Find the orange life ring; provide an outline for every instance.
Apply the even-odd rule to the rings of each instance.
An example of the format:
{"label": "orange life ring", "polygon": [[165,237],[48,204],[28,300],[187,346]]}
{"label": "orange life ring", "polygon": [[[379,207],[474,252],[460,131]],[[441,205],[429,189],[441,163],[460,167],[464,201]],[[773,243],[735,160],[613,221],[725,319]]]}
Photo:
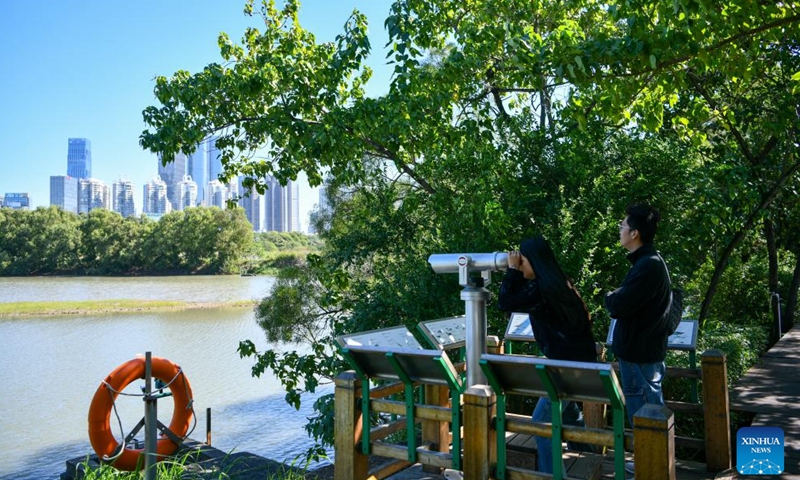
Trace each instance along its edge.
{"label": "orange life ring", "polygon": [[[110,373],[99,386],[91,402],[88,417],[88,431],[92,447],[101,460],[107,459],[115,453],[119,445],[111,430],[110,423],[111,410],[119,393],[133,381],[145,378],[145,357],[138,357],[119,366]],[[178,365],[167,359],[151,356],[151,375],[169,385],[174,402],[173,416],[168,429],[181,439],[186,436],[193,416],[191,387],[187,378]],[[111,460],[116,468],[123,470],[133,470],[144,465],[143,449],[125,448],[115,460]],[[157,441],[157,454],[159,460],[174,453],[178,449],[178,445],[163,434]]]}

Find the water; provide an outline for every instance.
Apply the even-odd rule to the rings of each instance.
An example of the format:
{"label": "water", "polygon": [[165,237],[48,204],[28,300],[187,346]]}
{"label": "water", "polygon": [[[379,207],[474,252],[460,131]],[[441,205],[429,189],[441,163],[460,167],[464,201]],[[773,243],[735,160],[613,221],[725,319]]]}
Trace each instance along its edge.
{"label": "water", "polygon": [[[253,340],[260,351],[281,346],[268,345],[249,308],[191,310],[157,313],[132,313],[73,316],[0,318],[0,458],[0,479],[36,479],[57,478],[65,469],[65,460],[92,453],[87,432],[88,407],[100,381],[119,365],[147,351],[180,364],[191,383],[198,419],[192,438],[206,440],[206,408],[212,408],[212,445],[224,451],[246,451],[277,460],[290,462],[313,443],[302,430],[314,399],[306,397],[300,412],[284,403],[284,393],[277,380],[269,375],[256,380],[250,373],[252,359],[240,359],[236,349],[240,340]],[[267,294],[273,279],[266,277],[213,276],[205,277],[112,278],[0,278],[0,302],[106,299],[156,299],[210,302],[259,298]],[[143,417],[143,403],[140,398],[122,397],[117,402],[126,433]],[[159,420],[168,425],[172,410],[171,397],[158,402]],[[135,393],[143,382],[134,382],[125,392]]]}

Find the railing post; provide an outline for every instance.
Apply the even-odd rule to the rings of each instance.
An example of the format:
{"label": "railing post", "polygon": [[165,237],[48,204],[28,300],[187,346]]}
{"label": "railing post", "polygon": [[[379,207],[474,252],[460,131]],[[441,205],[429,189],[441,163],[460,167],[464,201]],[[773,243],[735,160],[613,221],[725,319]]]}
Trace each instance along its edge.
{"label": "railing post", "polygon": [[672,411],[665,407],[652,404],[645,404],[634,416],[634,426],[635,478],[651,480],[676,480],[674,415]]}
{"label": "railing post", "polygon": [[335,456],[334,480],[361,480],[366,478],[368,473],[368,456],[361,453],[360,444],[363,428],[369,428],[369,420],[362,419],[362,411],[357,402],[362,383],[354,371],[346,371],[337,376],[335,383],[335,423],[334,428],[335,438],[334,442]]}
{"label": "railing post", "polygon": [[[433,450],[439,452],[448,453],[450,444],[449,431],[449,423],[432,420],[421,420],[421,426],[422,444],[433,444]],[[429,405],[447,407],[450,399],[450,393],[448,387],[437,385],[424,385],[425,395],[425,404]],[[441,468],[428,465],[423,465],[423,471],[427,473],[441,473]],[[455,456],[461,452],[452,452]],[[461,432],[453,432],[455,436]]]}
{"label": "railing post", "polygon": [[731,467],[731,456],[730,412],[726,357],[725,353],[719,350],[708,350],[701,355],[703,407],[705,430],[705,439],[707,466],[707,471],[714,472],[726,470]]}
{"label": "railing post", "polygon": [[503,342],[501,342],[498,336],[490,335],[492,336],[487,336],[486,345],[487,349],[487,353],[492,354],[504,354],[504,347]]}
{"label": "railing post", "polygon": [[464,459],[463,466],[464,480],[488,480],[491,476],[492,468],[496,461],[496,437],[492,428],[492,420],[496,413],[496,398],[490,387],[486,385],[475,385],[467,389],[463,396],[464,436]]}
{"label": "railing post", "polygon": [[[583,412],[585,424],[587,427],[601,429],[606,427],[607,407],[606,403],[589,402],[583,402]],[[605,348],[600,342],[596,343],[597,360],[602,363],[606,361]],[[602,453],[605,453],[606,447],[602,447]]]}

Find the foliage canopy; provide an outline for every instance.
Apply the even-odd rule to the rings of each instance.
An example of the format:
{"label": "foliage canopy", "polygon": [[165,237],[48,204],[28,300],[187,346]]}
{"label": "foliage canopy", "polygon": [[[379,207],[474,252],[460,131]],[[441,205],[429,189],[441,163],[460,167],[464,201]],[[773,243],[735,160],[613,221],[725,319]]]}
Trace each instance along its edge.
{"label": "foliage canopy", "polygon": [[[342,366],[331,353],[331,335],[449,316],[463,310],[455,278],[433,275],[425,260],[431,253],[505,250],[537,232],[546,236],[592,309],[599,338],[609,326],[601,295],[619,283],[628,267],[615,237],[626,203],[646,200],[659,208],[665,220],[656,239],[671,268],[673,279],[687,290],[690,314],[705,322],[770,324],[769,303],[773,291],[784,299],[784,319],[793,322],[800,285],[798,124],[800,113],[800,6],[795,2],[672,0],[553,1],[549,0],[395,0],[383,24],[390,36],[387,59],[394,70],[389,92],[377,99],[364,96],[371,72],[364,61],[371,52],[365,16],[354,11],[335,42],[319,44],[298,22],[299,0],[249,2],[245,12],[263,21],[262,29],[248,28],[238,45],[220,35],[221,63],[213,63],[194,75],[184,71],[156,79],[155,93],[160,105],[145,108],[142,147],[169,156],[189,150],[207,135],[218,135],[226,177],[244,173],[262,191],[266,174],[288,182],[304,171],[313,186],[325,182],[332,209],[317,212],[317,227],[326,243],[323,253],[279,278],[272,296],[286,305],[265,299],[259,313],[269,335],[290,340],[289,322],[300,322],[299,331],[328,334],[313,337],[310,355],[260,353],[244,342],[239,352],[256,357],[256,372],[273,369],[284,382],[293,404],[302,390],[316,388],[315,376],[334,376]],[[308,430],[326,441],[325,412]],[[499,331],[504,317],[490,305],[490,330]],[[735,297],[748,298],[745,311],[732,311],[726,302]]]}

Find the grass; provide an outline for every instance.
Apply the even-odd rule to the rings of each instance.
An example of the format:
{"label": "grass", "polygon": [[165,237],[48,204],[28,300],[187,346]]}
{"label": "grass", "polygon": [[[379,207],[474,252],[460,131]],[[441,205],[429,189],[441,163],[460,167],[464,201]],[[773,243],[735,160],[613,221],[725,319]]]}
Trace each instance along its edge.
{"label": "grass", "polygon": [[112,312],[128,312],[187,309],[192,308],[247,307],[252,306],[252,301],[247,300],[215,303],[210,302],[204,303],[176,301],[142,300],[100,300],[94,301],[37,302],[22,302],[0,303],[0,317],[11,317],[53,315],[67,315]]}
{"label": "grass", "polygon": [[[206,472],[192,472],[192,463],[195,459],[195,453],[191,452],[176,458],[161,461],[156,464],[156,479],[161,480],[182,480],[195,478],[207,480],[230,480],[231,476],[225,470],[214,473]],[[131,471],[120,471],[110,465],[91,466],[88,458],[78,466],[79,477],[83,480],[140,480],[145,477],[141,470]],[[288,468],[280,471],[265,474],[264,480],[306,480],[305,473]],[[229,464],[228,468],[234,466]]]}

